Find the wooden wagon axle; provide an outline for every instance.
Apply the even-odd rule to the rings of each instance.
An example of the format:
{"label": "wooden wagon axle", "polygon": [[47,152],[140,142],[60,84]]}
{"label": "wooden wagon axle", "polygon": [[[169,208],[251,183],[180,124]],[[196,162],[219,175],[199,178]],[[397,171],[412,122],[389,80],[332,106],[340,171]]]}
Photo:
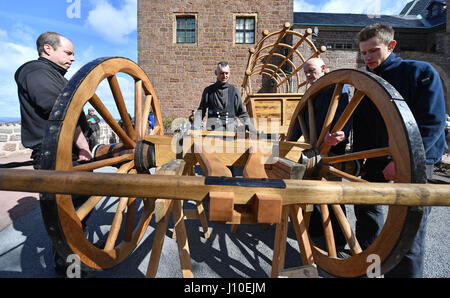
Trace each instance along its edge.
{"label": "wooden wagon axle", "polygon": [[107,173],[71,172],[61,171],[0,169],[0,189],[10,191],[19,191],[49,193],[112,196],[136,197],[202,201],[212,192],[234,192],[234,204],[250,204],[254,199],[255,194],[259,193],[280,195],[283,199],[281,205],[302,204],[366,204],[424,206],[450,206],[450,185],[439,185],[396,183],[395,184],[377,183],[363,184],[352,182],[347,183],[282,179],[251,179],[220,177],[186,176],[130,175]]}

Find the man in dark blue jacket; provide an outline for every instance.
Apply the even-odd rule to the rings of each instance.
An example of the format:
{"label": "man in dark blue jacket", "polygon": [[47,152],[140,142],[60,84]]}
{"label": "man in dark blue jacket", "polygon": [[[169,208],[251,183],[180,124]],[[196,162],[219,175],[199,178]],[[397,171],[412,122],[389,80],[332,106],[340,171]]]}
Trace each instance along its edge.
{"label": "man in dark blue jacket", "polygon": [[[440,161],[444,153],[445,143],[445,103],[442,86],[439,75],[431,65],[421,61],[405,60],[392,53],[397,43],[394,39],[394,31],[389,25],[381,24],[375,24],[362,29],[357,36],[362,57],[369,70],[387,80],[403,97],[415,118],[422,138],[425,151],[427,178],[431,178],[433,174],[434,164]],[[370,100],[363,99],[353,115],[354,144],[353,145],[354,151],[358,151],[387,146],[388,139],[384,123]],[[392,270],[384,275],[386,277],[422,277],[425,245],[425,238],[427,218],[431,208],[425,206],[423,218],[413,244],[401,262]],[[381,211],[381,206],[362,205],[355,206],[356,224],[356,235],[362,247],[366,248],[377,236],[383,225],[383,215]],[[387,157],[385,158],[368,159],[365,164],[365,173],[362,173],[362,178],[374,182],[384,182],[395,179],[395,163]]]}

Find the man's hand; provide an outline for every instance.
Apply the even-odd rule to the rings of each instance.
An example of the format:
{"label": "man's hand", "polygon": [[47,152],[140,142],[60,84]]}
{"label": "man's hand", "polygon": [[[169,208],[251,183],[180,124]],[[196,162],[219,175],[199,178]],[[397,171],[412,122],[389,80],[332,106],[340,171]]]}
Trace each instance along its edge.
{"label": "man's hand", "polygon": [[80,148],[79,151],[78,162],[90,161],[92,159],[92,155],[90,151],[82,148]]}
{"label": "man's hand", "polygon": [[395,165],[394,161],[391,161],[385,168],[383,171],[384,178],[387,180],[394,180],[395,178]]}
{"label": "man's hand", "polygon": [[78,161],[88,161],[92,159],[92,155],[89,148],[89,145],[80,127],[81,126],[77,126],[75,130],[74,140],[75,140],[76,145],[79,149],[79,154],[77,162]]}
{"label": "man's hand", "polygon": [[324,142],[329,145],[334,146],[345,139],[345,133],[342,131],[338,131],[331,134],[328,131],[325,137]]}

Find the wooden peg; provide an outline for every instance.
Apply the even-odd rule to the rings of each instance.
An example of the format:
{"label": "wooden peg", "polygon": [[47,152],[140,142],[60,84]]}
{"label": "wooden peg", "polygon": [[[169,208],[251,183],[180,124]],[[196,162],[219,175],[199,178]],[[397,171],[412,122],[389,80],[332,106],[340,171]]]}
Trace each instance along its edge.
{"label": "wooden peg", "polygon": [[209,192],[210,203],[209,218],[211,221],[232,221],[233,216],[234,202],[234,192]]}
{"label": "wooden peg", "polygon": [[255,200],[252,206],[253,212],[255,219],[258,223],[263,223],[276,224],[281,222],[282,202],[282,197],[277,194],[273,194],[255,193]]}

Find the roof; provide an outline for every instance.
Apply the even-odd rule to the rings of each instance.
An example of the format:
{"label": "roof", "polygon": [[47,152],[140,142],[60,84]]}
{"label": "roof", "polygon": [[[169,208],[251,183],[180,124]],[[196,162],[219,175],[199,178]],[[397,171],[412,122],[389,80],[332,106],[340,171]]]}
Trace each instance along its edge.
{"label": "roof", "polygon": [[[304,12],[294,12],[294,25],[317,26],[315,25],[330,26],[340,26],[363,27],[377,23],[384,23],[388,24],[394,28],[428,28],[437,26],[446,23],[446,4],[445,0],[414,0],[407,3],[399,15],[377,15],[342,13],[326,13]],[[439,4],[439,9],[430,14],[430,9]]]}
{"label": "roof", "polygon": [[415,17],[391,16],[388,15],[372,16],[365,14],[334,13],[324,13],[302,12],[294,12],[294,25],[307,25],[314,26],[312,25],[333,26],[345,26],[364,27],[371,24],[380,23],[378,22],[390,24],[394,28],[422,28],[426,27],[422,21]]}
{"label": "roof", "polygon": [[445,0],[415,0],[408,3],[407,3],[399,15],[415,15],[415,16],[419,15],[426,16],[427,12],[427,7],[434,2],[437,2],[441,4],[445,5]]}
{"label": "roof", "polygon": [[418,15],[422,13],[426,8],[433,0],[415,0],[406,4],[405,8],[400,12],[400,15]]}

